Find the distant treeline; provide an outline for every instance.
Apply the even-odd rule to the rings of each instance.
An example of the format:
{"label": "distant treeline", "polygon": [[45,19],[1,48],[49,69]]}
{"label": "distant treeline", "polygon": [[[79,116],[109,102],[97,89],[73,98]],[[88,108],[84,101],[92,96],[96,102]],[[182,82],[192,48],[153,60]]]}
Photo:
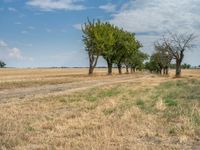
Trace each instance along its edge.
{"label": "distant treeline", "polygon": [[[192,66],[189,64],[185,63],[181,65],[181,68],[184,69],[190,69]],[[170,64],[170,68],[175,69],[176,68],[176,64]]]}

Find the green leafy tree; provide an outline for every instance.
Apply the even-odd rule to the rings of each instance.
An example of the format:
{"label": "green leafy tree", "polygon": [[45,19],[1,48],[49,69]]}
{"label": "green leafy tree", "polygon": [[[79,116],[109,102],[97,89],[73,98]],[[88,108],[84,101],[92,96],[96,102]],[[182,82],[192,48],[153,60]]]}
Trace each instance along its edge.
{"label": "green leafy tree", "polygon": [[138,50],[137,52],[136,50],[135,54],[134,52],[130,58],[130,63],[131,71],[132,73],[136,71],[136,69],[142,70],[141,69],[143,68],[143,64],[145,60],[147,60],[149,56],[146,54]]}
{"label": "green leafy tree", "polygon": [[0,60],[0,68],[4,68],[6,66],[5,62],[4,62]]}
{"label": "green leafy tree", "polygon": [[136,34],[128,33],[127,32],[128,41],[127,39],[126,49],[127,47],[127,52],[125,56],[124,63],[126,67],[126,73],[129,73],[129,67],[131,67],[134,63],[134,62],[138,61],[136,60],[141,58],[140,57],[139,52],[140,54],[139,48],[143,47],[142,46],[139,41],[136,40],[135,35]]}
{"label": "green leafy tree", "polygon": [[129,71],[128,69],[134,61],[133,60],[134,57],[136,60],[137,55],[139,58],[138,52],[140,52],[139,49],[143,46],[139,43],[140,42],[136,40],[135,35],[135,34],[121,30],[120,30],[119,34],[118,34],[116,43],[115,48],[116,51],[117,49],[115,63],[117,64],[120,75],[121,73],[121,68],[123,64],[126,66],[126,70],[127,74]]}
{"label": "green leafy tree", "polygon": [[88,20],[83,29],[83,40],[85,47],[85,48],[88,53],[90,66],[89,70],[89,74],[93,74],[93,71],[97,64],[98,59],[101,55],[107,61],[108,67],[108,74],[111,74],[112,72],[112,66],[115,56],[114,52],[115,36],[115,30],[116,30],[114,26],[107,22],[101,22],[99,19],[96,23],[95,21],[92,22]]}
{"label": "green leafy tree", "polygon": [[151,55],[150,62],[150,71],[153,72],[151,71],[156,71],[157,73],[162,74],[162,71],[163,67],[161,62],[160,64],[160,57],[158,53],[155,53]]}
{"label": "green leafy tree", "polygon": [[191,65],[189,64],[184,63],[181,67],[183,69],[190,69],[191,67]]}
{"label": "green leafy tree", "polygon": [[105,23],[103,23],[102,26],[103,31],[101,35],[101,39],[103,44],[102,51],[102,57],[106,60],[108,67],[108,73],[109,75],[112,74],[112,70],[113,64],[117,54],[116,55],[116,50],[114,48],[116,40],[116,38],[117,32],[116,34],[117,29],[116,27],[107,22]]}
{"label": "green leafy tree", "polygon": [[125,32],[121,29],[119,29],[118,31],[117,29],[116,38],[115,46],[114,48],[116,52],[117,50],[116,56],[114,62],[117,66],[118,68],[119,74],[122,74],[122,65],[124,64],[125,60],[125,59],[127,56],[129,52],[129,48],[127,48],[128,43],[129,45],[127,37],[127,32]]}
{"label": "green leafy tree", "polygon": [[95,21],[92,22],[88,20],[88,21],[83,28],[83,40],[85,47],[85,48],[88,53],[90,66],[89,70],[89,74],[93,74],[93,71],[97,64],[98,59],[101,55],[106,61],[108,66],[108,74],[112,74],[112,70],[113,64],[117,64],[119,69],[119,73],[123,73],[121,71],[121,67],[124,63],[127,67],[130,63],[130,57],[134,55],[136,50],[137,52],[141,46],[141,44],[136,40],[135,35],[135,34],[125,31],[113,25],[108,22],[101,22],[99,19],[96,23]]}
{"label": "green leafy tree", "polygon": [[[152,74],[154,71],[155,73],[159,73],[160,72],[160,67],[157,62],[154,61],[151,57],[150,61],[145,63],[145,69],[148,69]],[[151,56],[152,57],[152,56]]]}
{"label": "green leafy tree", "polygon": [[89,60],[89,73],[90,75],[93,74],[94,69],[96,66],[99,58],[102,53],[102,51],[104,47],[104,43],[102,35],[104,29],[103,29],[101,21],[99,19],[96,23],[93,19],[92,23],[88,18],[88,22],[86,23],[85,24],[83,28],[82,26],[83,36],[83,40],[85,47],[86,50],[88,54]]}
{"label": "green leafy tree", "polygon": [[158,63],[158,64],[160,68],[160,73],[161,75],[163,71],[163,74],[167,74],[168,76],[168,70],[173,57],[167,50],[169,48],[167,47],[163,44],[162,45],[158,43],[157,42],[154,46],[155,50],[155,52],[152,56],[152,60],[153,58],[155,62]]}

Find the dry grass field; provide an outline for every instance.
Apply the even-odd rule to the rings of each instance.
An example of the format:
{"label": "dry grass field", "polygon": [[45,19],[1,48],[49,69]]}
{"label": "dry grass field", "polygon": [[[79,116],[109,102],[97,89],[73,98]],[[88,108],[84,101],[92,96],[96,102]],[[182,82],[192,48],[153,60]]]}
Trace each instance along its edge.
{"label": "dry grass field", "polygon": [[76,150],[80,149],[87,150],[93,149],[97,150],[136,149],[148,150],[161,149],[185,149],[200,150],[200,70],[183,70],[183,77],[179,79],[173,78],[174,72],[172,69],[169,77],[165,77],[147,73],[148,72],[118,75],[116,69],[113,76],[106,76],[106,69],[97,69],[94,76],[87,76],[87,69],[0,69],[0,150],[57,150],[65,149]]}

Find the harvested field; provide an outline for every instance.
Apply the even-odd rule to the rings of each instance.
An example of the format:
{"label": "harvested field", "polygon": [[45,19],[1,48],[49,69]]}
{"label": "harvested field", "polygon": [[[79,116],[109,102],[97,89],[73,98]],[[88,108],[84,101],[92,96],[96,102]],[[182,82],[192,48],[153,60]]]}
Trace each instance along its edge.
{"label": "harvested field", "polygon": [[0,69],[0,149],[17,149],[21,150],[34,149],[95,149],[182,149],[186,150],[191,149],[198,150],[200,146],[200,85],[200,70],[183,70],[183,78],[177,79],[173,77],[174,70],[171,70],[169,78],[152,74],[145,72],[141,73],[117,75],[117,72],[112,76],[106,76],[106,69],[97,69],[95,76],[87,76],[87,69]]}

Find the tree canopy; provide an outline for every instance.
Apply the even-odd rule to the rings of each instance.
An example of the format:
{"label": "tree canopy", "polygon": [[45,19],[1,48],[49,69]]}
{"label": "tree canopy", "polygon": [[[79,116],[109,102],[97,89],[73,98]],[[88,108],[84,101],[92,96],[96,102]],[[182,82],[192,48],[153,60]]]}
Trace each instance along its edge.
{"label": "tree canopy", "polygon": [[113,25],[108,22],[101,22],[100,20],[94,21],[92,21],[92,23],[89,19],[88,21],[84,26],[82,30],[83,30],[83,40],[85,47],[86,51],[88,52],[89,60],[90,65],[89,74],[92,74],[95,67],[96,67],[99,56],[101,56],[106,60],[108,67],[108,74],[112,74],[112,70],[113,64],[117,64],[119,71],[120,74],[122,65],[126,65],[127,67],[131,67],[131,64],[133,67],[133,64],[139,66],[144,60],[146,55],[139,50],[142,46],[139,41],[135,39],[135,34],[123,30],[118,27]]}
{"label": "tree canopy", "polygon": [[6,66],[5,62],[4,62],[0,60],[0,68],[4,68]]}

